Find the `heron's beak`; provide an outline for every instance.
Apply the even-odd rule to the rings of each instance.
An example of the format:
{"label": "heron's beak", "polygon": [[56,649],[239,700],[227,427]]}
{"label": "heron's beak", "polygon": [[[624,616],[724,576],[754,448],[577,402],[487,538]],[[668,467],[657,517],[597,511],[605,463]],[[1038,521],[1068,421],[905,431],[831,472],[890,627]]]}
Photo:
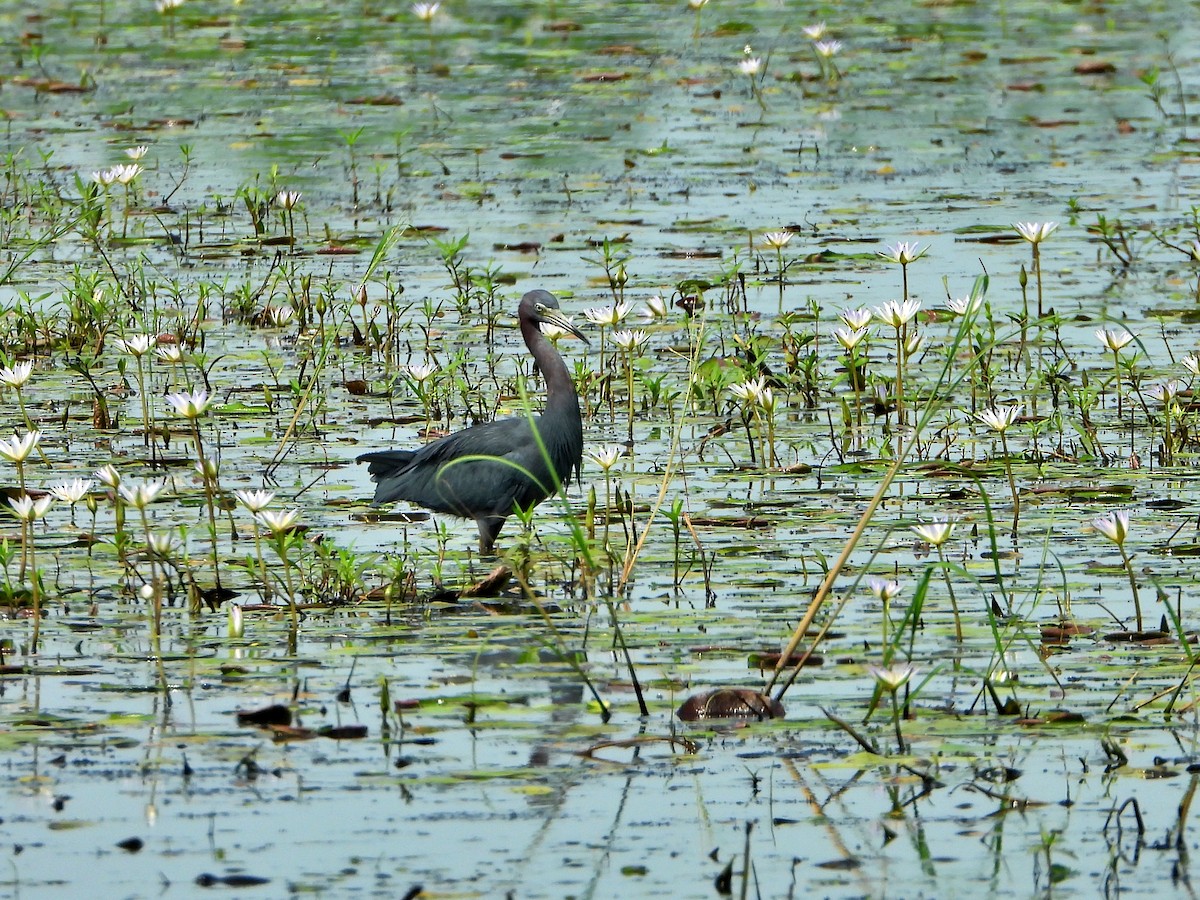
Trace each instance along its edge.
{"label": "heron's beak", "polygon": [[567,317],[557,310],[547,309],[540,313],[540,322],[552,325],[575,336],[590,345],[590,341]]}

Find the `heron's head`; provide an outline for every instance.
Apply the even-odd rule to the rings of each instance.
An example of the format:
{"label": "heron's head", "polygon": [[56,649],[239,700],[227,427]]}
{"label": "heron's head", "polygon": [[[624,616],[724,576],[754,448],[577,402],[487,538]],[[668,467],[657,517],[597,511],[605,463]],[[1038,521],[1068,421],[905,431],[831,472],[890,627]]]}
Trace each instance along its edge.
{"label": "heron's head", "polygon": [[538,324],[540,331],[547,324],[571,334],[589,344],[588,338],[561,312],[557,298],[546,290],[535,290],[526,293],[522,298],[518,314],[521,319],[527,318]]}

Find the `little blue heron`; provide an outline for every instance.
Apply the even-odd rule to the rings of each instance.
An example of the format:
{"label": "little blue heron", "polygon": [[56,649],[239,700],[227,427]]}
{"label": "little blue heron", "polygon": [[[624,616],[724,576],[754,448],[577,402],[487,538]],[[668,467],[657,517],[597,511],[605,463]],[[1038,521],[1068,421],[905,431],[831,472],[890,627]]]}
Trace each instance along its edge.
{"label": "little blue heron", "polygon": [[[388,450],[362,454],[357,461],[369,463],[369,472],[376,484],[373,506],[404,499],[438,512],[474,519],[478,525],[480,553],[490,554],[507,517],[517,508],[528,509],[559,491],[559,486],[579,473],[582,461],[583,437],[579,403],[573,380],[563,359],[539,326],[552,324],[588,342],[586,337],[560,312],[558,300],[546,290],[525,292],[517,311],[523,339],[545,381],[547,398],[544,412],[540,416],[505,419],[468,428],[414,450]],[[542,439],[540,447],[533,426]]]}

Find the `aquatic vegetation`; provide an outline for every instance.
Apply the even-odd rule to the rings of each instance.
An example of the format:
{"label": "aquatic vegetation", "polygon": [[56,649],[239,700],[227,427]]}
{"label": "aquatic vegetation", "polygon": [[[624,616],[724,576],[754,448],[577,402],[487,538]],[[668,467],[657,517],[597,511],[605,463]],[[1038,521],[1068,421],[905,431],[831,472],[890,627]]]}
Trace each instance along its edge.
{"label": "aquatic vegetation", "polygon": [[[1191,142],[1171,142],[1194,71],[1127,30],[1096,27],[1095,10],[1019,11],[992,29],[955,6],[845,10],[844,22],[782,25],[771,5],[574,4],[569,8],[483,4],[357,9],[330,32],[322,3],[282,20],[248,4],[213,18],[189,7],[44,10],[13,45],[0,173],[0,405],[17,434],[0,442],[11,528],[0,537],[0,656],[6,687],[0,715],[15,802],[50,794],[96,803],[97,771],[122,788],[115,828],[159,822],[117,889],[162,869],[174,884],[227,860],[231,879],[260,863],[299,891],[359,891],[361,847],[327,835],[302,872],[268,840],[246,854],[240,807],[225,796],[230,773],[261,829],[278,825],[299,796],[323,815],[346,793],[398,792],[423,824],[403,850],[386,845],[377,871],[417,871],[444,892],[466,877],[432,845],[474,817],[503,817],[508,857],[555,855],[564,893],[706,893],[735,857],[766,895],[786,893],[791,843],[725,827],[770,797],[772,826],[849,866],[855,894],[946,893],[947,883],[1009,894],[1095,892],[1082,871],[1123,875],[1157,857],[1131,831],[1105,846],[1133,778],[1151,829],[1184,835],[1191,740],[1178,723],[1195,708],[1193,474],[1200,451],[1197,209],[1175,201]],[[369,446],[408,445],[494,419],[537,412],[538,378],[513,329],[513,299],[535,286],[570,295],[601,339],[572,362],[592,462],[550,515],[528,516],[496,565],[483,566],[462,523],[407,506],[371,511],[366,477],[348,462]],[[599,856],[633,864],[613,834],[700,818],[721,860],[696,858],[694,829],[655,828],[655,846],[613,885]],[[2,824],[12,846],[95,837],[45,805]],[[211,801],[215,819],[204,851],[158,852],[154,837],[187,848],[183,796]],[[640,787],[682,770],[695,782],[696,810]],[[477,879],[479,892],[520,894],[539,873],[513,870]],[[232,732],[232,709],[283,709],[287,722]],[[1154,30],[1183,33],[1182,15],[1164,6],[1136,10]],[[813,865],[795,876],[796,891],[842,892]],[[25,852],[12,875],[36,892],[40,854]],[[358,838],[395,828],[366,802]],[[312,750],[319,720],[340,737],[337,754]],[[602,836],[587,831],[616,796],[626,802]],[[1031,803],[1066,786],[1072,816]],[[1059,828],[1089,860],[1067,873]],[[846,837],[848,828],[880,831],[883,850]],[[1004,826],[995,809],[1022,811],[1028,834]],[[704,718],[670,723],[686,694]],[[115,854],[97,843],[87,858],[111,873]],[[356,751],[345,724],[372,728]],[[889,233],[920,238],[874,250]]]}

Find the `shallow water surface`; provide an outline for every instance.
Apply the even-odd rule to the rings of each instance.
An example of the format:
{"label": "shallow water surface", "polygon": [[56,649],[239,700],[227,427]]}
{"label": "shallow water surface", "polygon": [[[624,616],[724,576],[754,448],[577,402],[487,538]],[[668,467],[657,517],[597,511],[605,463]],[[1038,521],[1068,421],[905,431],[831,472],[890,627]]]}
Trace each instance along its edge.
{"label": "shallow water surface", "polygon": [[[1195,18],[1175,3],[836,5],[623,2],[443,4],[427,27],[407,7],[185,3],[172,14],[120,1],[0,7],[12,51],[0,65],[4,153],[0,352],[35,364],[29,385],[0,395],[8,429],[41,428],[41,454],[0,467],[10,497],[116,465],[126,485],[169,479],[144,518],[94,486],[92,505],[56,503],[30,531],[5,518],[0,721],[2,897],[193,895],[199,884],[244,895],[604,897],[623,896],[1143,896],[1190,892],[1190,806],[1197,778],[1194,666],[1197,412],[1185,356],[1198,350],[1193,108],[1199,108]],[[527,532],[510,519],[499,552],[529,586],[477,601],[457,596],[498,562],[477,556],[474,524],[368,506],[371,486],[355,455],[521,410],[539,386],[512,320],[518,296],[536,286],[556,292],[569,315],[625,299],[648,344],[623,355],[609,330],[559,344],[580,385],[588,449],[617,444],[627,452],[607,475],[589,460],[565,508],[548,500]],[[720,684],[764,690],[771,674],[758,657],[782,650],[918,420],[917,439],[816,618],[818,656],[784,695],[784,720],[680,722],[674,712],[688,695]],[[864,344],[861,391],[835,334],[841,311],[904,298],[920,301],[902,366],[907,426],[896,424],[897,330],[877,320]],[[304,525],[281,556],[230,492],[265,487]],[[166,408],[165,393],[206,387],[216,400],[195,431]],[[913,664],[899,725],[868,666]],[[184,351],[180,364],[122,353],[116,341],[141,333]],[[133,184],[97,190],[91,178],[147,146]],[[1059,222],[1039,246],[1043,314],[1031,249],[1012,222]],[[939,555],[910,526],[950,515],[958,527]],[[729,387],[761,376],[775,411],[744,409]],[[987,274],[986,306],[963,322],[948,307]],[[1116,508],[1132,515],[1120,548],[1091,523]],[[1016,404],[1021,413],[1001,439],[973,414]],[[289,727],[239,725],[237,712],[286,707]],[[877,253],[903,240],[929,251],[902,269]],[[823,21],[841,49],[825,61],[803,28]],[[1094,332],[1127,327],[1135,339],[1113,359]],[[27,566],[42,572],[37,653]],[[902,591],[885,609],[868,579],[896,579]],[[196,442],[220,470],[207,497]],[[229,636],[229,603],[244,608],[244,634]],[[170,552],[154,556],[146,533],[174,536]],[[653,296],[665,298],[664,318],[638,318]],[[189,613],[189,578],[211,603]],[[622,638],[647,704],[642,716]],[[302,192],[289,218],[278,192]],[[437,371],[418,386],[411,364]],[[764,235],[791,233],[777,253]],[[1136,628],[1131,578],[1145,616]]]}

